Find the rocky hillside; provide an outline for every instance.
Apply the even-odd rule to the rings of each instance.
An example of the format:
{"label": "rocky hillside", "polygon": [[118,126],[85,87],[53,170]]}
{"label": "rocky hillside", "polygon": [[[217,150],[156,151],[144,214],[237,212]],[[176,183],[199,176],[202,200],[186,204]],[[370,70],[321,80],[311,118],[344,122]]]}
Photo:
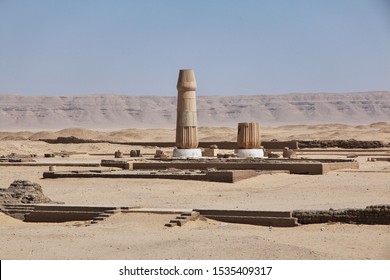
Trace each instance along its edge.
{"label": "rocky hillside", "polygon": [[[34,96],[0,95],[0,130],[21,129],[56,129],[68,127],[81,127],[98,129],[141,128],[153,128],[157,127],[170,128],[175,127],[176,111],[176,97],[130,96],[108,95],[70,96]],[[390,120],[390,92],[366,92],[364,93],[332,94],[321,93],[307,94],[267,95],[247,96],[199,96],[197,100],[198,110],[198,121],[200,126],[236,126],[238,122],[251,121],[257,121],[264,125],[307,124],[332,123],[363,124]]]}

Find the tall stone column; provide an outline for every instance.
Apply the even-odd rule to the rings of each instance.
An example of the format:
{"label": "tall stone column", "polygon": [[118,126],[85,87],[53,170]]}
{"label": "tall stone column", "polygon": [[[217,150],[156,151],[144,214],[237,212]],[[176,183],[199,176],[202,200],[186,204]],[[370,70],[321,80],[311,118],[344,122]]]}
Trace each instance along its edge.
{"label": "tall stone column", "polygon": [[248,123],[238,123],[237,142],[237,148],[234,152],[240,157],[264,157],[264,151],[260,147],[261,143],[260,138],[260,127],[259,123],[250,122]]}
{"label": "tall stone column", "polygon": [[178,93],[177,106],[176,140],[176,147],[183,149],[193,149],[198,147],[197,126],[197,119],[196,96],[196,84],[195,75],[193,70],[180,70],[179,75],[177,86]]}
{"label": "tall stone column", "polygon": [[201,150],[197,149],[198,145],[197,126],[197,118],[196,95],[196,83],[194,71],[189,69],[187,70],[180,70],[177,85],[178,94],[177,103],[177,111],[176,134],[176,143],[177,149],[174,150],[173,155],[175,157],[201,157]]}

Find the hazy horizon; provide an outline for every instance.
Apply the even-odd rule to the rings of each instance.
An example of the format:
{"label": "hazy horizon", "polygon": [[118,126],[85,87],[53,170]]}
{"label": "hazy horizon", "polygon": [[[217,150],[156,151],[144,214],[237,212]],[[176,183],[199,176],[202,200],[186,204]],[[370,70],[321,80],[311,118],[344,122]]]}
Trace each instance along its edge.
{"label": "hazy horizon", "polygon": [[[143,95],[119,93],[93,93],[77,94],[67,93],[69,94],[53,95],[48,94],[44,95],[40,94],[29,95],[17,93],[0,93],[1,96],[9,96],[32,97],[77,97],[100,96],[104,96],[106,95],[111,96],[140,97],[177,97],[177,91],[172,93],[169,95],[156,95],[158,94]],[[242,94],[232,94],[228,97],[244,97],[267,96],[272,96],[295,95],[314,95],[318,94],[319,95],[323,94],[332,95],[360,94],[365,93],[369,94],[372,93],[383,93],[390,94],[390,90],[372,90],[368,91],[364,91],[344,92],[296,92],[276,93],[278,92],[270,93],[264,93]],[[197,97],[225,97],[222,95],[216,95],[218,94],[210,95],[204,95],[197,93],[196,94]]]}
{"label": "hazy horizon", "polygon": [[[245,96],[197,96],[198,126],[235,126],[239,122],[259,122],[264,125],[340,123],[357,124],[366,124],[390,120],[390,92],[372,92],[368,93],[340,94],[304,94]],[[176,122],[176,113],[177,109],[176,96],[141,96],[109,95],[69,96],[0,96],[0,129],[53,128],[79,127],[92,128],[118,128],[133,127],[137,128],[168,127],[173,127]]]}

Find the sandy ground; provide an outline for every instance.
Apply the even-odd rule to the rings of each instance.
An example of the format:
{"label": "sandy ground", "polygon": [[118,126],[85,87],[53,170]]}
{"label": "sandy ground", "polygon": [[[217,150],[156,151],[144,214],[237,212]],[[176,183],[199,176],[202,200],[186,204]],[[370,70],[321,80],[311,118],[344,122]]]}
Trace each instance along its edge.
{"label": "sandy ground", "polygon": [[[85,226],[85,222],[51,223],[24,223],[0,213],[0,259],[390,259],[390,225],[357,225],[333,223],[301,226],[293,228],[274,228],[224,223],[203,219],[188,223],[181,227],[167,228],[163,225],[177,215],[143,214],[139,213],[117,214],[102,222],[92,226]],[[142,179],[42,179],[42,173],[48,167],[0,167],[0,187],[5,188],[15,179],[27,179],[42,185],[44,193],[53,200],[73,204],[131,206],[154,208],[183,209],[204,208],[229,209],[279,210],[345,208],[390,203],[390,162],[367,162],[367,156],[360,156],[360,170],[334,171],[325,175],[294,175],[284,174],[262,175],[233,184],[208,182]],[[82,155],[66,158],[43,159],[43,153],[65,151],[73,152],[110,153],[118,149],[124,150],[134,148],[107,144],[88,144],[50,145],[46,143],[22,140],[16,141],[0,141],[0,154],[17,153],[36,153],[39,161],[67,161],[100,162],[101,157]],[[74,170],[80,168],[70,167],[57,167],[57,170]],[[340,155],[327,155],[336,158],[346,158]],[[144,150],[152,152],[153,147]]]}
{"label": "sandy ground", "polygon": [[97,225],[85,227],[79,222],[59,224],[27,224],[17,221],[13,221],[1,214],[0,219],[2,225],[7,224],[0,228],[1,236],[1,259],[8,259],[386,259],[390,258],[389,227],[376,225],[323,224],[303,226],[292,228],[273,228],[271,232],[267,227],[222,223],[210,220],[190,222],[182,227],[167,228],[162,225],[174,216],[170,215],[142,214],[119,214]]}
{"label": "sandy ground", "polygon": [[[386,143],[390,142],[390,122],[379,122],[374,124],[364,125],[329,124],[315,125],[288,125],[276,127],[261,126],[261,138],[265,141],[276,139],[280,141],[289,140],[344,140],[353,139],[365,141],[374,140],[384,141]],[[0,140],[24,140],[55,139],[58,137],[74,136],[79,138],[97,140],[106,140],[122,142],[160,141],[175,142],[175,129],[129,129],[112,131],[104,130],[92,130],[80,128],[67,128],[57,131],[52,130],[42,131],[0,131]],[[199,141],[236,141],[237,133],[237,127],[198,127]]]}

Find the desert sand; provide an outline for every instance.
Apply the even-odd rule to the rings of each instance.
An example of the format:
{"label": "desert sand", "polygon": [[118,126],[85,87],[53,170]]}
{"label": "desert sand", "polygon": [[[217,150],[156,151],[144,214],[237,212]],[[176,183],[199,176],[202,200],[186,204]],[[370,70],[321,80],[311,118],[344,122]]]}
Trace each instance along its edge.
{"label": "desert sand", "polygon": [[[265,141],[270,141],[276,139],[280,141],[293,140],[345,140],[352,139],[365,141],[376,140],[382,141],[386,143],[390,143],[390,122],[377,122],[372,124],[360,125],[334,124],[303,125],[265,126],[261,126],[261,139]],[[175,128],[167,129],[135,129],[137,128],[118,130],[94,130],[77,127],[58,130],[36,130],[14,131],[10,130],[0,131],[0,140],[5,141],[31,140],[50,139],[55,139],[58,137],[67,137],[72,136],[83,139],[123,142],[145,142],[149,141],[162,142],[175,142]],[[236,141],[237,133],[237,125],[230,127],[198,127],[199,141]]]}
{"label": "desert sand", "polygon": [[[390,225],[361,225],[334,223],[303,225],[292,228],[272,228],[248,225],[224,223],[207,219],[199,219],[179,227],[168,228],[163,225],[176,216],[171,214],[127,213],[117,214],[95,225],[87,226],[85,222],[49,223],[25,223],[0,213],[0,259],[7,259],[390,259]],[[39,183],[45,194],[53,200],[69,204],[131,206],[150,208],[179,209],[210,208],[219,209],[274,210],[358,208],[378,204],[390,204],[390,162],[367,162],[367,156],[359,156],[360,170],[336,170],[325,175],[296,175],[284,174],[262,175],[232,184],[224,183],[173,180],[131,179],[42,179],[42,172],[47,171],[48,167],[30,167],[0,166],[0,188],[6,188],[15,179],[24,179]],[[99,131],[80,129],[66,129],[61,131],[21,132],[0,132],[0,155],[6,155],[13,152],[19,154],[37,154],[37,161],[58,161],[99,162],[103,158],[113,158],[113,156],[101,157],[81,154],[65,158],[44,159],[43,154],[47,152],[112,153],[119,149],[127,153],[130,149],[139,148],[146,152],[154,152],[156,147],[134,147],[104,143],[82,144],[49,144],[35,139],[72,136],[89,139],[104,139],[113,138],[117,141],[174,141],[174,130],[145,130]],[[370,125],[323,125],[270,127],[262,129],[262,139],[270,140],[311,139],[346,139],[390,141],[390,123],[377,123]],[[237,128],[221,128],[201,127],[200,139],[234,141]],[[57,170],[72,170],[81,168],[57,166]],[[346,158],[338,153],[327,157]],[[390,154],[388,148],[383,151]]]}

